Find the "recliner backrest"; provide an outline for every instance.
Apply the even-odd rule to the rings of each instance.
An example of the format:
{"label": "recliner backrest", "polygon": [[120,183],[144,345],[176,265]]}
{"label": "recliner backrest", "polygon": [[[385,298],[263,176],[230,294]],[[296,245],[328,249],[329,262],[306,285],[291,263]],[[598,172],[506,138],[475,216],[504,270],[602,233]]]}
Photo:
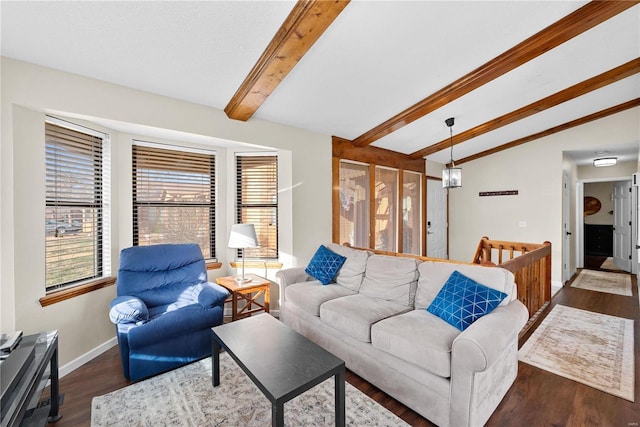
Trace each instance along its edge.
{"label": "recliner backrest", "polygon": [[160,244],[147,246],[137,246],[123,249],[120,254],[120,262],[117,280],[117,296],[129,295],[141,298],[149,308],[173,303],[190,296],[184,294],[190,292],[190,287],[196,284],[207,281],[206,267],[200,247],[196,244]]}

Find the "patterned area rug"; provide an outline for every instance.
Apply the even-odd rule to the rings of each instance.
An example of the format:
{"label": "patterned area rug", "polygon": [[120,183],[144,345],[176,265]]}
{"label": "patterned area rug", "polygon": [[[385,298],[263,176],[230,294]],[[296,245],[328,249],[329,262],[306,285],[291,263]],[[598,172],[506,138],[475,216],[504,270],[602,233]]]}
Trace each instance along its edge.
{"label": "patterned area rug", "polygon": [[615,273],[583,269],[571,285],[571,287],[620,295],[628,296],[632,296],[631,281],[630,275],[625,273]]}
{"label": "patterned area rug", "polygon": [[633,320],[600,314],[560,305],[556,305],[519,351],[519,360],[561,376],[587,385],[633,402],[634,398],[634,341]]}
{"label": "patterned area rug", "polygon": [[605,259],[605,261],[601,264],[600,268],[608,270],[617,271],[625,271],[623,270],[617,266],[615,264],[612,257],[609,257]]}
{"label": "patterned area rug", "polygon": [[[211,380],[211,357],[104,395],[92,399],[91,426],[104,426],[271,426],[271,403],[227,354],[223,352],[220,357],[221,375],[221,384],[214,389]],[[334,380],[331,378],[284,404],[286,426],[335,426],[334,397]],[[405,422],[346,382],[346,424],[354,426],[409,426]]]}

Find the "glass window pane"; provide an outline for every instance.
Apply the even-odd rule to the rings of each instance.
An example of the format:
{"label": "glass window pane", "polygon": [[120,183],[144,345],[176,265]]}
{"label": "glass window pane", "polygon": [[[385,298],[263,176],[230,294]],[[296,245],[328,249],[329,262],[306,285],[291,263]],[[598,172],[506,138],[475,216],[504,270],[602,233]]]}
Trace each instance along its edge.
{"label": "glass window pane", "polygon": [[353,246],[367,248],[369,247],[369,166],[366,165],[340,161],[340,244],[347,243]]}
{"label": "glass window pane", "polygon": [[167,149],[144,145],[140,143],[133,146],[133,234],[134,245],[147,245],[167,243],[198,243],[205,259],[215,258],[215,155],[211,154],[179,149]]}
{"label": "glass window pane", "polygon": [[375,167],[375,249],[397,252],[397,216],[398,184],[398,170],[379,167]]}
{"label": "glass window pane", "polygon": [[402,215],[403,227],[403,252],[406,253],[420,255],[421,251],[421,222],[422,204],[422,175],[418,173],[407,171],[403,171]]}
{"label": "glass window pane", "polygon": [[46,286],[48,290],[89,279],[100,277],[103,273],[103,222],[103,198],[102,139],[95,136],[46,122],[45,128],[46,191],[45,212],[45,266]]}
{"label": "glass window pane", "polygon": [[210,208],[195,206],[136,206],[137,228],[137,244],[141,246],[166,243],[197,243],[201,248],[204,258],[212,258],[209,244],[211,232],[210,221]]}
{"label": "glass window pane", "polygon": [[236,218],[238,223],[254,225],[259,244],[258,248],[239,249],[237,253],[238,258],[253,259],[278,259],[278,184],[277,155],[264,155],[236,154],[237,203]]}

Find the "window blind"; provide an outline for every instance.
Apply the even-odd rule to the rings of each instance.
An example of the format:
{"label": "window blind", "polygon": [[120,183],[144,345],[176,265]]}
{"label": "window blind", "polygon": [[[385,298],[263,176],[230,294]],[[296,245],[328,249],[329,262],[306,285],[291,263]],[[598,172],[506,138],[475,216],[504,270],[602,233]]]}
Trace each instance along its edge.
{"label": "window blind", "polygon": [[249,223],[254,224],[260,248],[248,248],[244,250],[238,249],[238,258],[269,259],[278,259],[278,190],[277,155],[258,155],[236,154],[236,183],[237,187],[236,216],[237,223]]}
{"label": "window blind", "polygon": [[135,144],[133,150],[133,245],[147,245],[163,243],[198,243],[205,259],[215,258],[215,154],[160,148]]}
{"label": "window blind", "polygon": [[46,190],[45,231],[46,289],[49,290],[77,282],[102,276],[103,272],[103,144],[102,138],[46,122],[45,127]]}

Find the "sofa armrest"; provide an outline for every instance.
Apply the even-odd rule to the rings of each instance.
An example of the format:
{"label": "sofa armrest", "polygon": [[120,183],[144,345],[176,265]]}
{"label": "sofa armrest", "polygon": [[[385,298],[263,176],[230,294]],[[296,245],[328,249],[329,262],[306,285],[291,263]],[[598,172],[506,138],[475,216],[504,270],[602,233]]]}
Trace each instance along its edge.
{"label": "sofa armrest", "polygon": [[229,295],[229,292],[223,287],[215,283],[209,282],[203,282],[194,287],[193,292],[193,300],[202,306],[207,308],[223,304]]}
{"label": "sofa armrest", "polygon": [[528,320],[528,312],[525,306],[517,299],[506,305],[498,307],[488,314],[479,319],[471,325],[455,339],[452,345],[452,369],[456,367],[475,372],[483,371],[492,365],[506,346],[517,340],[519,332]]}
{"label": "sofa armrest", "polygon": [[276,273],[276,279],[280,287],[281,294],[284,294],[284,289],[289,285],[297,283],[311,280],[311,278],[305,271],[305,267],[295,267],[281,270]]}
{"label": "sofa armrest", "polygon": [[500,306],[471,325],[455,339],[452,345],[451,370],[450,424],[465,426],[480,425],[484,424],[516,378],[518,365],[517,354],[519,332],[528,320],[528,312],[525,306],[517,299],[504,306]]}
{"label": "sofa armrest", "polygon": [[149,313],[146,305],[142,299],[132,296],[119,296],[114,298],[110,304],[109,317],[112,323],[117,324],[133,323],[138,324],[145,323],[149,318]]}

